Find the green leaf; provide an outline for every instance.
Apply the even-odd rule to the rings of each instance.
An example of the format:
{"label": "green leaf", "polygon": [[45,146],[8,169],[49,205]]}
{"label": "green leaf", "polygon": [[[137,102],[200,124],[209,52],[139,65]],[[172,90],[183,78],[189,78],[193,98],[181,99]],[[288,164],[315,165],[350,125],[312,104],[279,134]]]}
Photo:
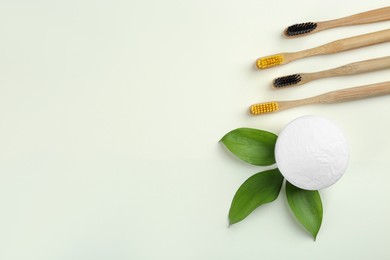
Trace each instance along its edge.
{"label": "green leaf", "polygon": [[238,128],[226,134],[221,140],[224,145],[236,156],[242,160],[248,163],[255,165],[262,166],[266,166],[271,165],[275,163],[274,150],[277,137],[275,134],[265,131],[256,129],[248,128]]}
{"label": "green leaf", "polygon": [[320,195],[318,191],[306,190],[296,187],[290,183],[286,181],[286,194],[289,206],[297,219],[305,228],[306,230],[310,232],[315,240],[319,231],[322,222],[323,214],[323,210]]}
{"label": "green leaf", "polygon": [[237,191],[233,199],[229,213],[229,221],[230,225],[238,222],[242,220],[248,216],[254,210],[261,205],[274,201],[278,196],[280,192],[283,181],[283,177],[277,168],[272,170],[270,170],[258,173],[252,176],[243,183]]}

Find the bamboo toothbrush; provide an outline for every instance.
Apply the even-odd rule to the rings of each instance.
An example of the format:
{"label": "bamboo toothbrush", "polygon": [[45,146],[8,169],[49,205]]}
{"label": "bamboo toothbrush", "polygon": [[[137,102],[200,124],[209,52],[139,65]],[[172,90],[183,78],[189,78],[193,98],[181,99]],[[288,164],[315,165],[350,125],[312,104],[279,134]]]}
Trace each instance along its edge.
{"label": "bamboo toothbrush", "polygon": [[288,101],[273,101],[264,103],[260,103],[250,106],[250,113],[254,115],[261,115],[266,113],[279,111],[299,106],[322,103],[332,103],[355,100],[370,97],[377,96],[386,95],[390,94],[390,81],[385,82],[362,86],[329,92],[327,93],[312,97],[298,100]]}
{"label": "bamboo toothbrush", "polygon": [[273,86],[276,88],[282,88],[290,86],[297,86],[302,85],[311,81],[329,77],[358,74],[377,70],[386,69],[390,68],[390,56],[379,58],[374,59],[351,63],[343,66],[327,70],[317,72],[309,73],[302,73],[294,74],[277,78],[273,80]]}
{"label": "bamboo toothbrush", "polygon": [[284,35],[289,38],[302,36],[315,33],[321,31],[328,29],[337,27],[364,24],[383,21],[390,20],[390,6],[365,12],[341,18],[337,19],[319,22],[310,22],[295,24],[289,27],[284,30]]}
{"label": "bamboo toothbrush", "polygon": [[344,51],[372,45],[386,42],[390,41],[390,29],[386,29],[388,30],[384,30],[366,34],[342,39],[338,40],[316,47],[309,49],[296,52],[282,53],[260,58],[256,62],[256,66],[260,69],[264,69],[278,65],[286,64],[292,61],[311,56],[319,55],[336,53]]}

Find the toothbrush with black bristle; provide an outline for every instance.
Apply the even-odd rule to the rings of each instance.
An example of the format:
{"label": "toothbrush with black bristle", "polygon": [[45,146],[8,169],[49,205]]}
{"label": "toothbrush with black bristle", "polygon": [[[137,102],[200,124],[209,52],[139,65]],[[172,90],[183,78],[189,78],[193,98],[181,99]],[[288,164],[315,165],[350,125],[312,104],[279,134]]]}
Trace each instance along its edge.
{"label": "toothbrush with black bristle", "polygon": [[364,24],[377,22],[390,20],[390,6],[381,8],[369,11],[345,17],[337,19],[319,22],[310,22],[295,24],[290,26],[284,30],[284,35],[289,38],[303,36],[321,31],[332,28],[346,26]]}
{"label": "toothbrush with black bristle", "polygon": [[303,85],[309,82],[323,78],[357,74],[386,69],[390,69],[390,56],[385,57],[356,62],[352,63],[339,67],[327,70],[316,72],[308,73],[304,73],[294,74],[277,78],[273,80],[273,86],[278,89],[287,87]]}

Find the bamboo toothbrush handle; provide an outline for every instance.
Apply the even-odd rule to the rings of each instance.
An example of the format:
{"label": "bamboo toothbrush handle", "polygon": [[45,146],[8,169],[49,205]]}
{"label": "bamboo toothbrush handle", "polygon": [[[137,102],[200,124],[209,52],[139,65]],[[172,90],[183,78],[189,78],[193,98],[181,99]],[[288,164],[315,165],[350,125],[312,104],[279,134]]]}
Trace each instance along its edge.
{"label": "bamboo toothbrush handle", "polygon": [[305,50],[300,51],[293,53],[285,53],[285,63],[290,62],[294,60],[302,58],[316,55],[329,54],[336,53],[344,51],[372,45],[386,42],[390,42],[390,29],[386,29],[388,30],[384,30],[357,36],[347,38],[334,41],[320,46]]}
{"label": "bamboo toothbrush handle", "polygon": [[315,78],[319,78],[335,76],[356,74],[373,71],[389,68],[390,68],[390,56],[379,58],[374,59],[356,62],[352,63],[336,68],[328,70],[315,73],[313,73]]}
{"label": "bamboo toothbrush handle", "polygon": [[390,7],[385,7],[383,8],[377,9],[357,14],[341,18],[328,21],[324,22],[321,22],[328,28],[330,28],[340,26],[342,26],[364,24],[383,21],[390,20]]}
{"label": "bamboo toothbrush handle", "polygon": [[316,103],[333,103],[353,100],[365,98],[369,97],[385,95],[390,94],[390,81],[384,82],[363,86],[334,91],[330,92],[314,97]]}
{"label": "bamboo toothbrush handle", "polygon": [[326,44],[319,47],[324,54],[331,53],[335,53],[347,50],[368,46],[385,42],[390,41],[390,29],[386,29],[388,30],[384,30],[376,32],[352,37],[338,40]]}

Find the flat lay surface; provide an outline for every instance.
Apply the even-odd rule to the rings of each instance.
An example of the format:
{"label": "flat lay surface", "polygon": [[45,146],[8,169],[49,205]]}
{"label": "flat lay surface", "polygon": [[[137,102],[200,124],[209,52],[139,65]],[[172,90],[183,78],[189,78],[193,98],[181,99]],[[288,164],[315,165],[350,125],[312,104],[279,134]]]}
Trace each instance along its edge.
{"label": "flat lay surface", "polygon": [[[301,99],[331,91],[390,80],[389,69],[362,74],[317,80],[301,86],[282,89],[272,89],[272,80],[280,76],[324,70],[351,63],[390,55],[390,42],[339,53],[305,58],[280,66],[263,70],[256,70],[255,59],[282,52],[293,52],[314,47],[336,40],[390,28],[390,21],[327,30],[306,37],[287,39],[282,36],[284,28],[295,23],[322,21],[350,15],[390,5],[386,0],[364,1],[280,1],[180,1],[176,0],[158,1],[121,0],[103,1],[82,0],[58,1],[1,0],[0,7],[0,260],[135,259],[327,259],[390,259],[390,223],[389,185],[390,181],[390,105],[390,95],[336,104],[306,105],[271,114],[255,116],[249,114],[249,105],[262,102]],[[229,227],[227,217],[231,201],[238,187],[253,174],[270,168],[252,166],[235,159],[218,141],[228,132],[239,127],[259,128],[278,134],[289,122],[303,115],[317,115],[329,119],[343,131],[349,143],[349,164],[343,177],[333,186],[320,191],[324,210],[322,226],[315,242],[297,223],[288,209],[283,189],[276,202],[262,206],[241,222]]]}

